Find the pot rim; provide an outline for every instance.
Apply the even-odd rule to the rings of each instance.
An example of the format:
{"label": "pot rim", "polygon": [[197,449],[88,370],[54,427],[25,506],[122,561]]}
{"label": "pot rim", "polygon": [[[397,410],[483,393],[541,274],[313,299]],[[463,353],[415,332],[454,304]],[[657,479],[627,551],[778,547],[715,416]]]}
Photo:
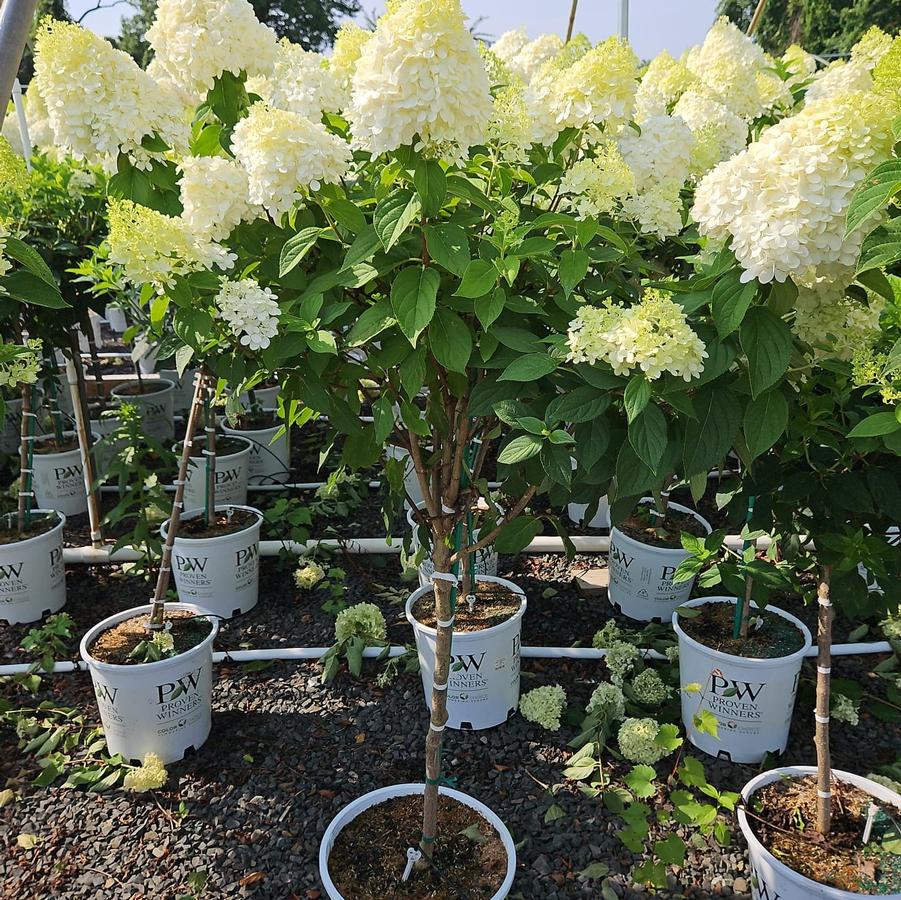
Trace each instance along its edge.
{"label": "pot rim", "polygon": [[[679,557],[684,557],[689,554],[682,548],[671,548],[659,547],[639,541],[622,532],[615,524],[611,523],[610,531],[612,540],[614,531],[621,540],[643,548],[652,553],[667,556],[673,555]],[[710,535],[713,530],[711,524],[696,511],[671,500],[667,506],[673,509],[690,515],[700,522]],[[655,502],[653,497],[643,497],[636,505],[645,505]]]}
{"label": "pot rim", "polygon": [[[328,864],[334,840],[341,831],[360,814],[366,810],[396,797],[424,794],[425,784],[402,783],[370,791],[347,804],[332,818],[321,840],[318,859],[320,877],[330,897],[337,898],[343,897],[331,879]],[[441,785],[439,789],[439,795],[446,796],[476,811],[494,827],[501,839],[507,856],[507,869],[504,881],[490,900],[500,900],[509,894],[516,872],[516,851],[512,836],[508,828],[496,813],[484,803],[464,792]],[[345,815],[349,816],[348,821],[339,826],[335,825],[336,820]]]}
{"label": "pot rim", "polygon": [[[521,620],[527,608],[527,599],[524,591],[514,583],[498,576],[481,575],[477,574],[476,581],[486,581],[501,584],[520,596],[521,604],[519,610],[512,616],[506,620],[491,627],[474,632],[464,632],[452,631],[456,640],[479,639],[498,632]],[[428,593],[433,592],[433,584],[419,588],[410,595],[405,606],[405,616],[413,628],[426,635],[436,637],[437,629],[419,622],[412,613],[413,605]]]}
{"label": "pot rim", "polygon": [[262,412],[268,412],[272,413],[277,422],[273,425],[260,428],[242,429],[229,425],[226,416],[220,417],[220,426],[224,431],[230,435],[239,436],[254,434],[263,434],[277,431],[283,427],[284,423],[278,419],[277,412],[277,408],[271,407],[262,407]]}
{"label": "pot rim", "polygon": [[[671,622],[680,644],[683,640],[687,646],[718,660],[739,663],[750,663],[760,668],[775,668],[802,659],[812,644],[812,634],[805,624],[795,616],[777,607],[768,605],[764,609],[773,612],[790,622],[800,631],[804,641],[804,646],[788,655],[777,657],[743,657],[717,650],[701,643],[686,633],[680,625],[678,611],[673,612]],[[728,603],[733,605],[737,604],[737,598],[725,596],[707,596],[687,601],[679,606],[693,607],[711,603]],[[759,609],[758,605],[752,601],[752,608]]]}
{"label": "pot rim", "polygon": [[55,513],[60,519],[55,526],[49,530],[20,541],[14,541],[0,544],[0,555],[5,547],[22,547],[30,542],[51,537],[65,526],[66,518],[65,514],[57,510],[49,509],[40,508],[30,510],[31,514],[44,514]]}
{"label": "pot rim", "polygon": [[187,610],[208,618],[212,626],[209,635],[200,643],[176,656],[148,663],[126,664],[110,663],[96,659],[88,649],[102,633],[123,621],[151,611],[152,603],[116,613],[102,620],[87,631],[80,641],[79,648],[80,656],[91,668],[99,671],[112,673],[156,671],[199,652],[210,650],[219,629],[219,617],[199,605],[191,603],[174,602],[165,604],[167,609],[175,611]]}
{"label": "pot rim", "polygon": [[[741,792],[743,803],[738,806],[737,813],[740,829],[750,849],[764,857],[767,863],[780,875],[810,890],[815,889],[820,896],[841,900],[873,896],[899,898],[901,894],[869,895],[852,892],[814,881],[791,868],[777,858],[762,844],[753,831],[743,805],[752,797],[756,789],[772,782],[783,776],[795,777],[816,774],[817,770],[814,766],[797,765],[771,769],[757,775],[745,784]],[[876,799],[891,802],[901,812],[901,795],[863,776],[833,768],[830,773],[837,780],[849,783],[867,792]]]}
{"label": "pot rim", "polygon": [[[245,441],[246,446],[240,450],[230,453],[221,454],[217,452],[216,457],[217,461],[234,460],[248,453],[252,450],[253,442],[239,434],[229,434],[228,437],[231,440]],[[172,453],[180,454],[182,450],[182,441],[177,441],[172,446]],[[202,466],[203,457],[190,456],[189,463],[196,461],[196,467]]]}
{"label": "pot rim", "polygon": [[[68,430],[63,432],[64,436],[70,435],[76,442],[76,446],[68,450],[58,451],[46,453],[35,454],[35,458],[44,458],[44,459],[71,454],[76,452],[80,453],[81,449],[77,432]],[[49,440],[55,440],[55,435],[51,433],[35,436],[34,443],[40,443]],[[91,430],[92,445],[100,441],[101,437],[97,432]]]}
{"label": "pot rim", "polygon": [[[151,397],[166,393],[174,390],[175,386],[174,382],[167,378],[159,378],[141,382],[136,379],[117,386],[111,389],[110,394],[120,400],[138,397],[138,398]],[[158,383],[161,385],[157,390],[149,391],[145,391],[140,394],[124,394],[119,393],[125,388],[135,385],[154,385]]]}
{"label": "pot rim", "polygon": [[[259,528],[264,520],[263,514],[256,508],[241,504],[225,503],[216,505],[215,512],[237,509],[254,513],[257,517],[256,521],[249,524],[244,528],[236,532],[231,532],[227,534],[196,538],[189,535],[176,534],[174,542],[181,540],[190,542],[194,545],[202,545],[205,541],[214,544],[227,539],[232,539],[240,536],[254,529]],[[204,513],[204,507],[197,507],[184,512],[180,518],[184,520]],[[169,522],[171,518],[164,520],[160,527],[160,535],[165,540],[167,536]]]}

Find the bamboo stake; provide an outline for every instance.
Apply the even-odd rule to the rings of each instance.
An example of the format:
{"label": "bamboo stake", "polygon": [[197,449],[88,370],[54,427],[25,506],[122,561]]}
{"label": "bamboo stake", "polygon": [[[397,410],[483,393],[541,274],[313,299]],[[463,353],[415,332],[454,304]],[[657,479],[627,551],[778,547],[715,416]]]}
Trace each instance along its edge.
{"label": "bamboo stake", "polygon": [[76,433],[80,451],[84,485],[86,494],[92,545],[95,549],[100,549],[103,542],[99,500],[92,451],[92,443],[88,425],[86,394],[83,371],[78,353],[73,351],[73,357],[66,360],[66,374],[73,406]]}
{"label": "bamboo stake", "polygon": [[24,382],[20,384],[22,404],[22,414],[20,430],[20,471],[17,513],[17,530],[20,537],[24,537],[29,518],[31,506],[30,498],[33,498],[32,464],[33,425],[35,414],[32,409],[32,387]]}
{"label": "bamboo stake", "polygon": [[831,828],[831,760],[829,734],[830,708],[832,623],[834,613],[830,595],[831,566],[822,566],[818,589],[818,639],[816,705],[815,716],[816,720],[815,743],[817,755],[817,814],[816,829],[820,834],[828,835]]}
{"label": "bamboo stake", "polygon": [[205,518],[206,525],[209,526],[215,520],[216,490],[216,439],[215,416],[212,405],[212,397],[213,391],[211,387],[204,398],[205,438],[206,438],[204,452],[206,469]]}
{"label": "bamboo stake", "polygon": [[767,0],[759,0],[753,14],[746,33],[748,37],[753,37],[758,27],[766,6]]}
{"label": "bamboo stake", "polygon": [[151,631],[163,630],[165,616],[164,603],[169,584],[171,572],[171,560],[174,541],[178,531],[184,506],[184,491],[193,440],[203,409],[203,400],[206,389],[206,368],[202,367],[196,376],[195,388],[187,422],[177,478],[175,482],[176,488],[154,594],[149,625]]}
{"label": "bamboo stake", "polygon": [[567,44],[572,38],[577,10],[579,0],[572,0],[572,4],[568,23],[568,27],[566,37]]}

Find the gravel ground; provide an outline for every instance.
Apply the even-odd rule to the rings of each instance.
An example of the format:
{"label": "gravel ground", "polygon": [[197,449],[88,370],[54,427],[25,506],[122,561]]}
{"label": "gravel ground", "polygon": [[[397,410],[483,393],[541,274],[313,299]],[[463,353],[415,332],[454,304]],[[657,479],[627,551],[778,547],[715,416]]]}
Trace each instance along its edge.
{"label": "gravel ground", "polygon": [[[170,767],[169,786],[153,795],[95,794],[30,787],[35,770],[31,759],[22,759],[8,735],[0,731],[0,779],[21,791],[22,799],[0,811],[0,896],[22,898],[176,898],[188,892],[192,872],[210,876],[203,897],[322,898],[316,859],[324,828],[341,807],[364,792],[393,783],[421,780],[422,744],[427,718],[418,675],[402,676],[384,690],[375,686],[376,663],[368,663],[360,681],[343,672],[331,686],[319,685],[317,664],[275,663],[259,672],[235,664],[218,666],[214,694],[214,729],[208,742],[195,757]],[[487,803],[503,817],[519,846],[514,898],[599,897],[600,885],[579,875],[590,863],[605,862],[618,897],[641,897],[646,892],[629,884],[628,874],[637,859],[614,837],[620,820],[566,783],[552,796],[542,785],[563,784],[561,771],[573,727],[551,735],[517,717],[489,732],[450,732],[446,742],[446,766],[460,788]],[[605,599],[583,598],[567,583],[575,572],[599,561],[585,556],[568,565],[560,556],[501,558],[500,571],[525,587],[530,601],[523,632],[524,644],[584,644],[613,611]],[[263,561],[260,605],[224,628],[217,648],[330,644],[333,618],[321,610],[322,592],[302,596],[290,582],[290,566],[271,558]],[[664,897],[744,897],[748,889],[748,869],[741,839],[730,848],[693,849]],[[78,635],[103,616],[147,600],[148,587],[113,570],[71,567],[67,611],[75,618]],[[901,731],[862,712],[859,726],[838,725],[833,731],[834,766],[864,773],[897,759]],[[346,558],[348,601],[376,600],[387,614],[393,642],[412,641],[400,606],[374,594],[374,584],[400,588],[397,557]],[[604,669],[597,663],[524,660],[523,690],[547,683],[562,683],[573,706],[582,707]],[[48,698],[97,714],[87,674],[51,677],[44,682]],[[796,716],[786,760],[796,764],[813,762],[811,716]],[[737,790],[755,770],[703,757],[711,783]],[[864,681],[878,657],[837,659],[835,675]],[[0,657],[11,661],[25,628],[5,628],[0,634]],[[16,846],[18,834],[36,834],[42,842],[30,851]],[[556,802],[565,816],[545,825],[544,814]],[[797,709],[812,707],[806,681]],[[664,776],[673,762],[657,767]],[[839,623],[839,640],[848,627]]]}

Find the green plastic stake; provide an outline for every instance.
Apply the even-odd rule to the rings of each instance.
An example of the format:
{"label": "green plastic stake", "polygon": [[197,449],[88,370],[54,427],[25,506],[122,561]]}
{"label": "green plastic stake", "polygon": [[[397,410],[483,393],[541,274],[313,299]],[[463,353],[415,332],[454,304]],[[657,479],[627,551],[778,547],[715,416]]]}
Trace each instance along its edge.
{"label": "green plastic stake", "polygon": [[[744,595],[737,598],[733,631],[733,639],[739,639],[741,632],[741,628],[745,613],[745,605],[746,599]],[[749,526],[753,515],[754,506],[756,497],[749,495],[746,517],[746,526]],[[743,555],[752,542],[747,539],[743,543]]]}

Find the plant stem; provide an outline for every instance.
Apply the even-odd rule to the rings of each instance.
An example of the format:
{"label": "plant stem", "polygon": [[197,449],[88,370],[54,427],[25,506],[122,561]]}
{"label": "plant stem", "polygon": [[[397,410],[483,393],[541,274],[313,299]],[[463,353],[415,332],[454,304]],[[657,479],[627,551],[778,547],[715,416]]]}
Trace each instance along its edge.
{"label": "plant stem", "polygon": [[206,370],[204,366],[196,376],[195,388],[187,422],[177,478],[175,482],[176,489],[173,501],[165,543],[164,542],[148,628],[152,631],[163,630],[165,614],[164,605],[171,573],[171,559],[174,540],[178,531],[184,506],[184,489],[193,441],[203,410],[203,400],[206,389]]}
{"label": "plant stem", "polygon": [[825,565],[821,569],[821,575],[818,587],[818,639],[815,742],[817,755],[817,814],[816,829],[820,834],[828,835],[831,828],[831,760],[829,740],[830,691],[831,685],[831,655],[833,611],[830,595],[831,566]]}
{"label": "plant stem", "polygon": [[216,492],[216,440],[215,417],[211,400],[213,391],[209,388],[204,399],[205,434],[206,440],[204,452],[206,470],[205,515],[205,523],[208,527],[214,520],[215,516]]}
{"label": "plant stem", "polygon": [[572,0],[572,4],[570,12],[566,37],[567,44],[572,38],[577,10],[579,0]]}

